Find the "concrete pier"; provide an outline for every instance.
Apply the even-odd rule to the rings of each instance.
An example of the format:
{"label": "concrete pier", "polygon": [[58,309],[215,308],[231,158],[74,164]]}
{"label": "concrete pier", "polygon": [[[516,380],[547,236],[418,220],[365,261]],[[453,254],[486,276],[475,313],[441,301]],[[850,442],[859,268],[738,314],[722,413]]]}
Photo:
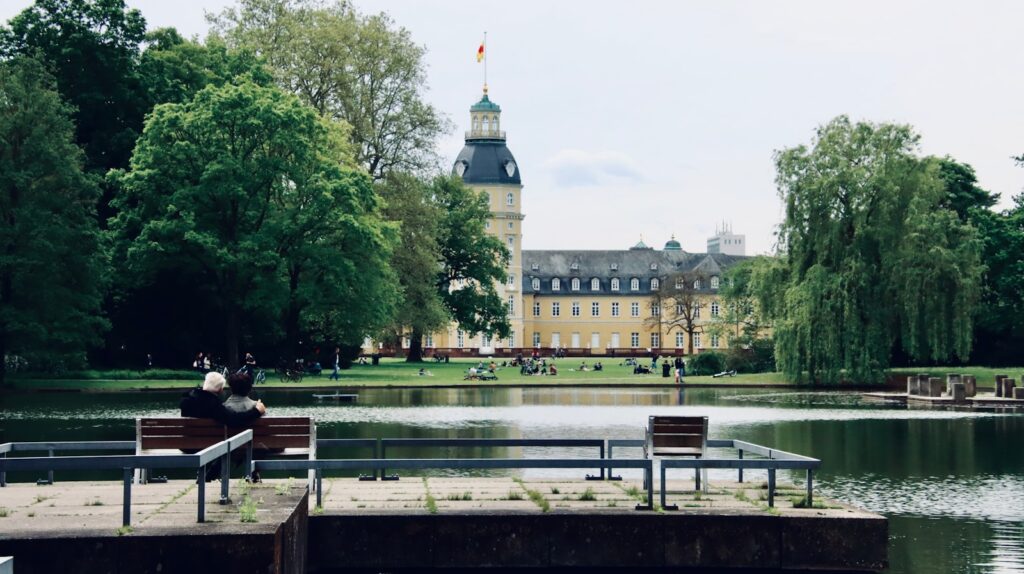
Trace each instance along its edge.
{"label": "concrete pier", "polygon": [[[195,487],[185,481],[138,486],[133,495],[133,530],[119,532],[121,483],[64,483],[48,486],[16,484],[0,489],[0,555],[15,555],[19,573],[226,572],[368,572],[414,570],[446,570],[462,567],[542,570],[582,568],[689,571],[758,569],[762,571],[877,571],[887,565],[887,520],[881,516],[816,497],[814,508],[794,508],[804,494],[803,488],[779,483],[773,508],[767,507],[767,483],[713,481],[708,493],[694,493],[692,480],[670,480],[668,499],[679,511],[637,511],[634,506],[646,496],[639,481],[538,480],[510,478],[423,478],[409,476],[395,482],[360,482],[351,478],[328,478],[324,480],[323,509],[314,507],[301,481],[274,480],[248,489],[232,484],[233,505],[218,506],[216,489],[209,489],[207,523],[195,523]],[[241,501],[256,501],[255,523],[242,521]]]}

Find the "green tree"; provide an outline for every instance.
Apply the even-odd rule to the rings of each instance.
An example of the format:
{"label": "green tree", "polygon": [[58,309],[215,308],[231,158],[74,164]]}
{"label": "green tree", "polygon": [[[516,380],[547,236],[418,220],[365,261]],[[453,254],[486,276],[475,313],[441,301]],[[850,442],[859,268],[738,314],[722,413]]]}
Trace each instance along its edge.
{"label": "green tree", "polygon": [[987,210],[996,204],[999,196],[987,191],[978,186],[975,172],[972,166],[957,162],[951,158],[947,157],[939,159],[935,159],[938,163],[938,174],[945,187],[946,195],[943,206],[956,212],[962,221],[967,221],[973,210]]}
{"label": "green tree", "polygon": [[409,332],[410,348],[406,358],[408,362],[422,362],[422,342],[424,334],[446,327],[450,318],[438,287],[441,270],[439,236],[443,212],[433,196],[431,186],[417,177],[406,174],[391,173],[377,186],[386,204],[385,215],[388,220],[400,223],[401,244],[392,254],[391,265],[397,276],[402,293],[401,302],[388,329],[388,334],[397,338]]}
{"label": "green tree", "polygon": [[369,316],[389,315],[388,270],[392,230],[379,219],[377,199],[367,178],[343,166],[346,159],[345,133],[339,126],[322,119],[295,98],[271,87],[246,82],[205,88],[189,103],[158,105],[150,115],[127,174],[118,174],[124,190],[117,203],[119,213],[112,225],[123,248],[127,269],[143,280],[167,269],[197,272],[222,318],[226,359],[237,366],[244,316],[249,315],[273,317],[289,336],[303,320],[344,340],[359,338],[373,328]]}
{"label": "green tree", "polygon": [[146,49],[142,52],[139,64],[139,75],[149,108],[161,103],[182,103],[190,101],[199,91],[209,85],[217,86],[246,79],[263,86],[272,85],[273,79],[260,60],[250,52],[242,50],[229,50],[224,42],[212,35],[205,44],[184,38],[173,28],[162,28],[149,32],[146,36]]}
{"label": "green tree", "polygon": [[11,19],[7,27],[0,28],[0,56],[6,58],[38,55],[52,68],[59,94],[72,105],[77,143],[86,151],[86,170],[104,173],[108,169],[126,167],[148,109],[138,74],[139,47],[144,37],[146,25],[140,11],[126,8],[124,0],[36,0],[34,4]]}
{"label": "green tree", "polygon": [[907,125],[853,123],[842,115],[819,129],[811,147],[799,146],[776,153],[777,184],[787,212],[779,231],[780,249],[778,260],[755,270],[753,281],[760,286],[759,302],[773,325],[778,365],[792,380],[832,383],[845,379],[861,382],[881,382],[896,344],[917,360],[966,359],[969,354],[982,269],[978,236],[972,225],[960,221],[956,213],[943,207],[947,196],[935,162],[915,156],[918,138]]}
{"label": "green tree", "polygon": [[490,211],[485,198],[465,185],[458,177],[439,176],[432,181],[430,192],[442,214],[440,221],[438,237],[441,269],[436,285],[449,314],[462,330],[471,333],[483,333],[500,338],[508,337],[511,331],[508,319],[508,307],[497,292],[496,283],[505,281],[510,254],[500,240],[486,231],[485,223],[490,217]]}
{"label": "green tree", "polygon": [[215,29],[234,47],[248,49],[265,57],[281,87],[295,94],[325,117],[343,121],[352,126],[351,137],[356,146],[356,160],[378,181],[391,171],[422,172],[436,166],[435,142],[438,137],[449,129],[444,116],[423,99],[426,82],[425,49],[413,42],[408,31],[398,26],[384,13],[366,16],[359,13],[347,2],[322,2],[315,0],[241,0],[237,8],[230,8],[212,19]]}
{"label": "green tree", "polygon": [[[106,259],[101,251],[95,213],[97,194],[96,183],[82,172],[83,153],[75,144],[71,109],[61,101],[53,80],[39,60],[18,58],[0,63],[0,237],[0,360],[10,354],[81,353],[106,325],[99,312]],[[0,361],[0,383],[6,374],[6,361]]]}

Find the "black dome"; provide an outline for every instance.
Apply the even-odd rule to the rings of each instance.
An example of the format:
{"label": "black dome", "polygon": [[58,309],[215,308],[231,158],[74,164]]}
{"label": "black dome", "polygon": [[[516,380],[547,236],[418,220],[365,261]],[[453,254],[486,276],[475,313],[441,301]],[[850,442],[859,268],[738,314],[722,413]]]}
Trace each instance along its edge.
{"label": "black dome", "polygon": [[[459,154],[453,166],[453,173],[462,177],[464,182],[470,184],[521,184],[519,167],[503,140],[484,140],[468,142]],[[460,174],[460,163],[462,170]]]}

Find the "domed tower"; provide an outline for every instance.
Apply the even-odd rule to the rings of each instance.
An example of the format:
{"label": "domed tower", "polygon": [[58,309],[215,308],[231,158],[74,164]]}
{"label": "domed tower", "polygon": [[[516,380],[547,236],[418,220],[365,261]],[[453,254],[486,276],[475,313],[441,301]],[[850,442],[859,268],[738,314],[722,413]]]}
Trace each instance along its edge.
{"label": "domed tower", "polygon": [[[494,347],[522,347],[526,345],[523,330],[524,309],[521,289],[522,269],[522,223],[523,219],[521,197],[522,187],[519,167],[506,145],[506,134],[501,128],[501,107],[489,99],[488,90],[485,84],[481,99],[470,107],[470,127],[465,136],[465,144],[454,163],[453,172],[472,188],[487,195],[491,214],[487,227],[489,232],[503,241],[511,255],[508,271],[509,280],[498,289],[509,306],[512,335],[508,340],[491,342]],[[481,346],[486,347],[487,341],[482,341]]]}

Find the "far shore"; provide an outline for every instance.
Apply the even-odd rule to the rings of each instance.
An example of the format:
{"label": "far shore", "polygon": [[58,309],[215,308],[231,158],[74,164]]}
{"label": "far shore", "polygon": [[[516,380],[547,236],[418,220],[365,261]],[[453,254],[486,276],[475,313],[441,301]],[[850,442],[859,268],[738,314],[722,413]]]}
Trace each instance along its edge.
{"label": "far shore", "polygon": [[[266,383],[257,388],[277,390],[322,391],[386,388],[553,388],[574,387],[597,388],[777,388],[824,391],[884,390],[902,388],[906,375],[922,373],[941,377],[948,373],[974,374],[980,387],[990,387],[997,373],[1016,378],[1024,368],[954,367],[919,367],[892,369],[885,385],[846,384],[829,386],[791,383],[782,373],[742,373],[731,376],[685,376],[681,386],[671,377],[663,377],[660,366],[653,374],[633,374],[633,368],[615,360],[589,359],[559,359],[557,376],[520,375],[518,367],[501,367],[501,361],[496,361],[497,381],[483,381],[466,378],[467,370],[482,361],[459,358],[448,363],[406,363],[400,359],[384,358],[379,365],[356,365],[341,371],[337,381],[331,380],[329,368],[318,375],[306,374],[300,382],[284,382],[270,369],[266,370]],[[201,384],[203,373],[180,370],[95,370],[56,375],[15,374],[8,377],[4,389],[34,392],[125,392],[187,389]],[[594,367],[599,360],[604,368],[597,372]]]}

